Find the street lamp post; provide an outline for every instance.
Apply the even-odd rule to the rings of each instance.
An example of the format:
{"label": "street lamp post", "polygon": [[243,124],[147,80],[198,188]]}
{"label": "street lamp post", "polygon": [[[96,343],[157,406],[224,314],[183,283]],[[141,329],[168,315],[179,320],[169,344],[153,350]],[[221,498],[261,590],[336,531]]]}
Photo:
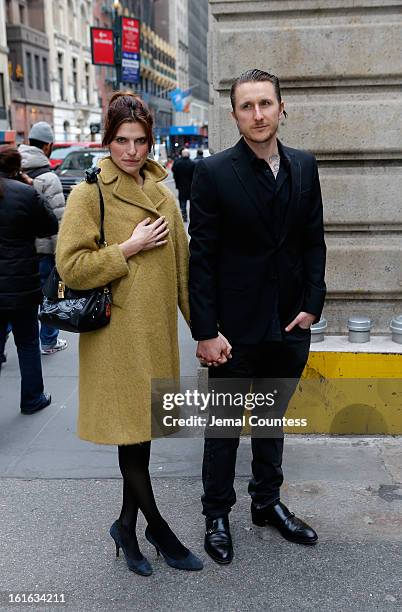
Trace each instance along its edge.
{"label": "street lamp post", "polygon": [[116,77],[114,85],[114,89],[117,90],[121,89],[122,69],[121,39],[121,5],[119,0],[114,0],[113,5],[112,11],[113,23],[114,45],[115,55],[115,71]]}

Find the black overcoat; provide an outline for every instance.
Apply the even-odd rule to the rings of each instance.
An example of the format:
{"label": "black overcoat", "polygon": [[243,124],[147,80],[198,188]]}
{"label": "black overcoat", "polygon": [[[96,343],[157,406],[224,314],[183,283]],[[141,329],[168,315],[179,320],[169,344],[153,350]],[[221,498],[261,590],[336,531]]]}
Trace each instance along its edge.
{"label": "black overcoat", "polygon": [[188,158],[178,158],[174,163],[172,167],[172,171],[174,178],[176,187],[179,192],[179,199],[184,200],[190,200],[191,190],[191,185],[196,164],[192,160]]}

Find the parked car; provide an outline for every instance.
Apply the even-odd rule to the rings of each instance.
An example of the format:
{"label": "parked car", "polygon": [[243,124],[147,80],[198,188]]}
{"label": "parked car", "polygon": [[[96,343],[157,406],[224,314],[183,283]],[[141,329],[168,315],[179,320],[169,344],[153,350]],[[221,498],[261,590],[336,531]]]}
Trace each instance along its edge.
{"label": "parked car", "polygon": [[67,155],[73,151],[79,150],[83,147],[80,146],[67,146],[69,147],[57,148],[56,150],[52,150],[49,160],[50,165],[53,170],[57,169],[62,163]]}
{"label": "parked car", "polygon": [[[90,142],[88,141],[81,142],[58,142],[54,143],[52,149],[52,153],[50,157],[50,164],[53,169],[56,169],[60,165],[67,154],[74,148],[88,147],[93,148],[101,148],[101,143]],[[69,151],[66,150],[69,149]]]}
{"label": "parked car", "polygon": [[78,150],[71,151],[65,158],[62,163],[56,171],[61,181],[65,198],[67,198],[73,186],[74,186],[83,180],[85,176],[85,170],[97,165],[102,158],[109,155],[109,151],[105,149],[78,148]]}

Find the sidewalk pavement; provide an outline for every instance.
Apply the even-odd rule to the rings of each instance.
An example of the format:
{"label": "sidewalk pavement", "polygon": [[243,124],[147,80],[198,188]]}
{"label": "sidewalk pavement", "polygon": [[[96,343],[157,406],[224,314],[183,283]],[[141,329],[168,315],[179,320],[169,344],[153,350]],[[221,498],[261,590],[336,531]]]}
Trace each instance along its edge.
{"label": "sidewalk pavement", "polygon": [[[250,472],[250,440],[244,437],[240,443],[236,485],[238,500],[230,518],[236,553],[232,566],[218,567],[202,550],[203,520],[200,507],[202,440],[170,439],[154,441],[151,465],[156,496],[161,510],[181,539],[205,560],[204,570],[193,574],[170,569],[144,539],[145,522],[140,518],[138,532],[139,545],[154,567],[154,575],[145,579],[128,571],[123,557],[116,559],[108,529],[119,513],[121,487],[115,447],[91,445],[76,438],[77,337],[68,333],[69,349],[43,359],[46,388],[53,394],[53,405],[33,417],[19,414],[19,370],[12,342],[7,345],[8,360],[0,379],[0,453],[1,505],[0,610],[66,610],[74,612],[115,611],[234,612],[253,610],[338,612],[343,611],[402,610],[402,439],[397,437],[357,437],[287,436],[285,447],[283,501],[315,527],[321,539],[316,547],[303,547],[285,541],[274,529],[251,526],[247,483]],[[9,593],[65,593],[66,604],[37,605],[7,604]],[[194,345],[184,324],[180,321],[182,375],[195,375]]]}

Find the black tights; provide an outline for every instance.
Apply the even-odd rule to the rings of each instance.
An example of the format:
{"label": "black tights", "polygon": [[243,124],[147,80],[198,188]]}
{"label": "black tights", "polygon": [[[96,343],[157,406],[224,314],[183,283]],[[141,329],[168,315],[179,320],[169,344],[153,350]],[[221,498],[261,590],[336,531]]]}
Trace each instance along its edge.
{"label": "black tights", "polygon": [[139,444],[118,446],[119,465],[123,478],[123,502],[120,517],[121,526],[126,533],[130,533],[130,547],[133,555],[138,548],[135,533],[138,512],[139,508],[146,519],[151,534],[168,555],[176,559],[181,559],[187,556],[188,550],[179,541],[159,512],[154,496],[149,471],[149,466],[151,442],[144,442]]}

